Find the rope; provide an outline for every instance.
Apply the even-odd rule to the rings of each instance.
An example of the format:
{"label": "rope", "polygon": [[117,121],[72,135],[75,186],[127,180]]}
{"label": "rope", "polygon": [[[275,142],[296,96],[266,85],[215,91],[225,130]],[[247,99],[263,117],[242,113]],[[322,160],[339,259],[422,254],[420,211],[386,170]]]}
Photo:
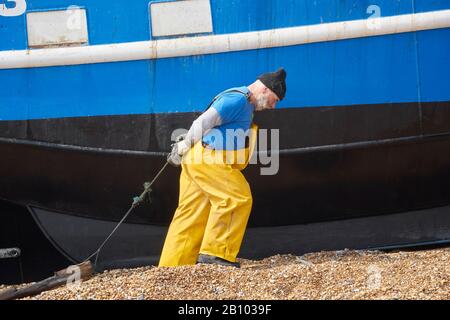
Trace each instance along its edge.
{"label": "rope", "polygon": [[83,261],[84,262],[89,260],[95,256],[94,268],[96,268],[99,255],[104,246],[120,226],[130,214],[133,210],[143,202],[147,194],[151,192],[151,187],[153,184],[165,169],[169,163],[167,161],[164,166],[160,170],[150,183],[145,181],[144,186],[144,190],[140,196],[133,198],[133,202],[131,206],[123,217],[118,223],[112,231],[98,248],[97,250],[93,252],[90,256]]}

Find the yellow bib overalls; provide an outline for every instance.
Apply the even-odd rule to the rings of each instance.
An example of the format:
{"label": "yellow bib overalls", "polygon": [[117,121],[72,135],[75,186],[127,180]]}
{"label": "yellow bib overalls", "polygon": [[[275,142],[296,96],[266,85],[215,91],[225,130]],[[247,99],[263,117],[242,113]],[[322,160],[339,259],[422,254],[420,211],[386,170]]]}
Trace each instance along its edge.
{"label": "yellow bib overalls", "polygon": [[183,157],[182,170],[180,178],[180,185],[179,204],[169,228],[160,259],[159,266],[178,266],[195,264],[200,253],[215,256],[232,262],[236,262],[252,207],[252,197],[250,187],[241,171],[247,166],[255,148],[258,127],[252,123],[249,135],[249,144],[247,149],[232,151],[213,150],[204,147],[201,140]]}

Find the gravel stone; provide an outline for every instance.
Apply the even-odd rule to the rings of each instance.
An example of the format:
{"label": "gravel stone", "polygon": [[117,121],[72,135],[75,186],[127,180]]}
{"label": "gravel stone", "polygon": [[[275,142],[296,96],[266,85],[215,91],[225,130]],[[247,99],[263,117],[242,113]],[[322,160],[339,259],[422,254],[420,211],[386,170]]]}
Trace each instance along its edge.
{"label": "gravel stone", "polygon": [[[74,300],[99,299],[162,300],[202,299],[275,300],[279,299],[288,300],[312,299],[316,300],[359,299],[418,299],[422,300],[437,299],[450,300],[450,247],[429,250],[392,252],[343,250],[335,252],[324,252],[307,254],[300,257],[291,255],[278,255],[258,261],[240,259],[241,269],[211,265],[200,265],[171,268],[146,267],[134,269],[125,269],[105,271],[84,282],[80,286],[62,287],[27,299],[51,300],[70,299]],[[8,287],[0,285],[0,290]]]}

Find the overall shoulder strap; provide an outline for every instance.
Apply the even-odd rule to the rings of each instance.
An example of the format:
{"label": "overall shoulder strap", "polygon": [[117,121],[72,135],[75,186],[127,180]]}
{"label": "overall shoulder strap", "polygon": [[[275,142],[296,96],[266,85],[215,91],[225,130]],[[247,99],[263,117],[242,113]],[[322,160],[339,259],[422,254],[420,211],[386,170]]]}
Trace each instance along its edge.
{"label": "overall shoulder strap", "polygon": [[250,94],[238,89],[230,89],[223,92],[218,95],[213,99],[205,110],[206,112],[219,98],[228,93],[234,93],[232,92],[239,93],[245,96],[247,100],[249,99],[250,95]]}

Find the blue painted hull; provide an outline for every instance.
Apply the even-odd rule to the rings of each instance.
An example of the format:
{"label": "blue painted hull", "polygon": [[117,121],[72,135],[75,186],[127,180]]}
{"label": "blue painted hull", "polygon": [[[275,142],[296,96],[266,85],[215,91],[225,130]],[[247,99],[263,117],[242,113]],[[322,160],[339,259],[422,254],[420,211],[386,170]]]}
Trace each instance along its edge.
{"label": "blue painted hull", "polygon": [[[146,114],[202,111],[212,97],[226,88],[249,84],[261,73],[283,66],[288,70],[288,95],[279,108],[320,107],[332,107],[367,104],[450,101],[450,57],[450,28],[442,29],[285,47],[206,55],[139,61],[40,68],[0,70],[0,83],[8,83],[8,93],[0,98],[0,121],[110,115]],[[312,3],[304,0],[276,1],[241,2],[212,0],[212,15],[214,19],[214,34],[225,34],[368,18],[367,4],[357,1],[316,1]],[[90,45],[152,40],[148,19],[147,1],[133,1],[125,11],[119,0],[112,6],[109,1],[83,1],[82,5],[87,7]],[[1,17],[0,50],[21,50],[27,48],[25,17]],[[450,9],[449,1],[390,1],[380,1],[381,13],[386,16]],[[28,0],[30,11],[65,7],[69,1],[33,1]]]}

